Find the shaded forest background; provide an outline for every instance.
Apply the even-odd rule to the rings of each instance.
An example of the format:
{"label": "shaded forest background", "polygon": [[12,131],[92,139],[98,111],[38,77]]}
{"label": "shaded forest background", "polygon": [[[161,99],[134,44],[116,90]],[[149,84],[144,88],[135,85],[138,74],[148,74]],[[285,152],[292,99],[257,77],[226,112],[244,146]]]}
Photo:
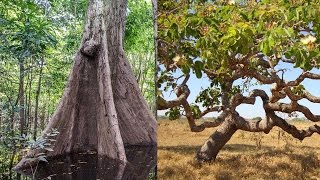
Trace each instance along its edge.
{"label": "shaded forest background", "polygon": [[[74,54],[79,47],[83,30],[87,1],[83,0],[13,0],[0,2],[0,178],[14,178],[12,168],[21,157],[20,152],[36,145],[41,146],[36,140],[48,122],[58,103],[67,81]],[[125,51],[134,71],[142,93],[153,112],[155,110],[154,87],[154,51],[152,9],[151,2],[143,0],[129,0],[128,4],[125,37]]]}

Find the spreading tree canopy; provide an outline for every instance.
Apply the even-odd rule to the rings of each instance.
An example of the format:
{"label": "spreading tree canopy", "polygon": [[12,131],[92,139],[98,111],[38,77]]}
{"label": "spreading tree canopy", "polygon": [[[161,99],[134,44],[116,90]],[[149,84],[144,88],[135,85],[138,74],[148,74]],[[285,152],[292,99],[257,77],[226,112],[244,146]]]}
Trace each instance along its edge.
{"label": "spreading tree canopy", "polygon": [[[241,1],[173,1],[159,0],[158,5],[158,53],[159,63],[158,86],[158,110],[168,109],[169,118],[175,119],[183,115],[187,118],[191,131],[199,132],[207,128],[218,127],[197,153],[198,160],[209,161],[215,159],[219,151],[237,130],[269,133],[272,128],[277,126],[301,141],[315,133],[320,134],[320,126],[316,123],[308,128],[302,130],[298,129],[280,116],[279,112],[290,114],[296,112],[301,112],[309,121],[320,122],[320,117],[300,102],[305,99],[313,103],[320,103],[320,97],[310,93],[303,85],[303,81],[307,79],[313,80],[315,87],[319,85],[320,75],[319,71],[320,63],[319,39],[320,29],[320,12],[319,1],[306,1],[302,0],[292,1],[283,0]],[[255,104],[257,98],[261,98],[263,107],[266,117],[262,120],[250,121],[239,115],[235,108],[242,104]],[[188,81],[193,73],[202,82],[206,79],[211,85],[199,92],[194,103],[187,99],[192,89],[188,87]],[[211,112],[221,112],[215,121],[199,124],[194,121]],[[161,92],[172,88],[176,95],[176,99],[166,99]],[[259,86],[248,93],[248,87],[256,83],[263,85],[269,85],[270,91],[267,91]],[[286,74],[292,69],[300,73],[293,79]]]}

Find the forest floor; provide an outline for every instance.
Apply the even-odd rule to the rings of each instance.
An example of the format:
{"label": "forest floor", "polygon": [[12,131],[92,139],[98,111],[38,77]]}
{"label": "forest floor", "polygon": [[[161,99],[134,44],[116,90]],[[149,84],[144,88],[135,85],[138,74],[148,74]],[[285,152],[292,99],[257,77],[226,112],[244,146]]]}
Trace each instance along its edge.
{"label": "forest floor", "polygon": [[[203,164],[197,163],[194,158],[196,152],[204,142],[212,133],[214,129],[207,129],[202,132],[198,133],[191,132],[186,120],[177,120],[173,121],[165,120],[158,120],[158,179],[189,180],[206,180],[219,179],[223,180],[232,179],[275,179],[298,180],[296,179],[320,180],[320,138],[319,134],[315,134],[301,142],[278,128],[273,128],[270,134],[245,132],[240,130],[235,133],[231,139],[219,153],[215,162]],[[313,124],[308,122],[291,122],[300,129]]]}

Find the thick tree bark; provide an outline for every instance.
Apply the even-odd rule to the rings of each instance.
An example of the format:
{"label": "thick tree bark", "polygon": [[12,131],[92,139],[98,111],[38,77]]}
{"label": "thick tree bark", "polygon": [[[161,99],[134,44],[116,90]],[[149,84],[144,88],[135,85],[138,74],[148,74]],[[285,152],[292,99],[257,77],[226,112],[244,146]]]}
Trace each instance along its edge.
{"label": "thick tree bark", "polygon": [[[290,124],[282,118],[276,115],[276,114],[270,105],[269,98],[265,91],[255,89],[249,93],[248,97],[239,94],[233,96],[230,100],[230,104],[228,108],[219,116],[226,114],[225,118],[222,124],[219,125],[217,130],[206,142],[196,156],[198,160],[203,161],[208,161],[215,160],[218,153],[221,149],[228,141],[231,137],[238,129],[251,132],[263,132],[268,134],[275,125],[280,128],[294,137],[302,141],[304,138],[309,137],[315,133],[320,134],[320,125],[315,124],[305,129],[301,130],[294,126]],[[256,97],[260,97],[263,102],[263,106],[266,114],[266,118],[262,120],[254,121],[247,121],[236,112],[235,109],[238,105],[243,103],[250,104],[254,104]]]}
{"label": "thick tree bark", "polygon": [[195,158],[199,161],[208,161],[215,160],[217,155],[224,145],[229,141],[232,136],[237,130],[236,126],[234,122],[234,117],[231,113],[218,128],[209,138],[204,144],[198,152]]}
{"label": "thick tree bark", "polygon": [[114,95],[115,105],[118,113],[119,125],[121,134],[124,144],[129,145],[145,145],[156,144],[156,122],[140,92],[138,85],[130,65],[124,55],[123,47],[124,23],[126,11],[126,0],[121,0],[116,2],[112,1],[111,14],[114,15],[109,17],[108,31],[107,38],[109,47],[108,50],[112,72],[112,84]]}
{"label": "thick tree bark", "polygon": [[[66,88],[64,94],[58,107],[52,118],[44,131],[43,136],[50,132],[52,128],[56,128],[59,132],[52,152],[46,152],[47,157],[52,157],[65,154],[88,151],[95,151],[100,155],[126,162],[124,145],[156,145],[156,122],[148,108],[145,101],[141,95],[136,80],[128,62],[124,54],[123,47],[124,24],[126,11],[126,0],[113,1],[107,0],[90,0],[87,12],[87,18],[80,50],[76,53],[74,65]],[[15,167],[20,170],[26,163],[22,161]],[[31,151],[26,157],[34,155],[37,151]]]}

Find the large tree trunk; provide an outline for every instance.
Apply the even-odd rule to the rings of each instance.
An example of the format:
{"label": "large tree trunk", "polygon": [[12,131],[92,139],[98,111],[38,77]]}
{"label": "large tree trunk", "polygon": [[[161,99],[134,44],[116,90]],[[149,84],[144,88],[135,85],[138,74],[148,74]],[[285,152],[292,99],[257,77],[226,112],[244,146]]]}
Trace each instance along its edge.
{"label": "large tree trunk", "polygon": [[[141,95],[133,73],[123,51],[123,46],[124,24],[126,12],[126,0],[90,0],[87,12],[87,18],[80,50],[76,53],[75,60],[72,71],[70,75],[68,83],[61,101],[55,113],[44,131],[43,135],[49,132],[52,128],[56,128],[59,132],[52,152],[47,152],[47,157],[52,157],[65,154],[88,151],[96,151],[99,155],[103,155],[126,162],[124,145],[156,145],[156,122],[148,108],[145,101]],[[16,167],[16,169],[21,169],[25,163],[22,160]],[[32,156],[37,151],[31,151],[28,156]]]}
{"label": "large tree trunk", "polygon": [[[199,151],[197,152],[196,157],[197,160],[203,162],[203,161],[208,162],[215,160],[217,156],[220,151],[224,146],[231,138],[233,134],[237,131],[237,126],[236,128],[235,120],[238,115],[235,111],[229,111],[228,114],[223,122],[219,125],[217,129],[206,141]],[[230,104],[230,98],[228,93],[227,93],[232,87],[232,82],[230,81],[224,83],[221,88],[222,88],[222,95],[221,99],[222,105],[227,108]]]}
{"label": "large tree trunk", "polygon": [[218,128],[209,138],[204,144],[198,152],[195,158],[199,161],[204,161],[208,162],[216,159],[216,157],[219,152],[223,147],[231,138],[233,134],[237,131],[237,128],[234,122],[235,118],[231,115],[230,114]]}

